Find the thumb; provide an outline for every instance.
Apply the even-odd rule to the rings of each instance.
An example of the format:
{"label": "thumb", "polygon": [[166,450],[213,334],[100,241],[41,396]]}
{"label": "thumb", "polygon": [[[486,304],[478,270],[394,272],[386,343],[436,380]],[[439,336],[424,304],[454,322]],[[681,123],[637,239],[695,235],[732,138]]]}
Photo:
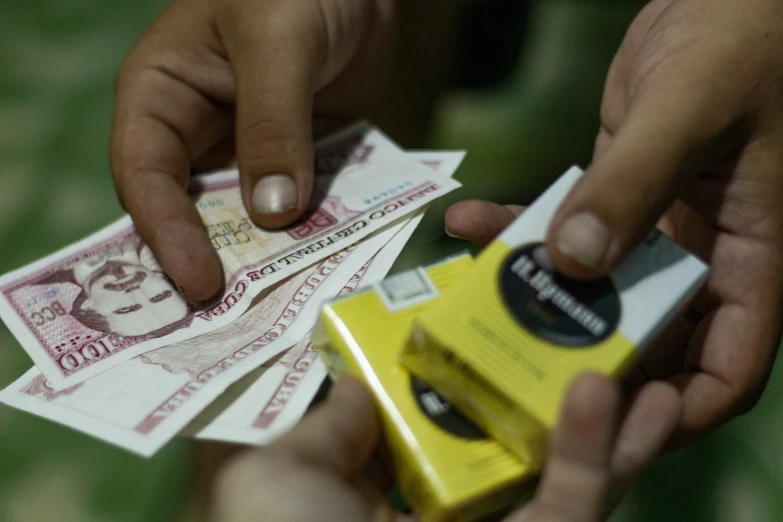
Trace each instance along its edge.
{"label": "thumb", "polygon": [[597,374],[585,374],[577,377],[571,385],[564,400],[559,422],[552,435],[549,455],[533,500],[523,508],[509,517],[503,522],[555,522],[596,521],[601,520],[612,477],[610,464],[617,437],[620,408],[620,389],[605,376]]}
{"label": "thumb", "polygon": [[221,21],[222,35],[233,67],[236,84],[236,136],[237,158],[245,207],[253,221],[265,228],[278,228],[291,223],[301,216],[307,208],[312,190],[313,164],[312,114],[314,86],[318,72],[318,24],[311,2],[260,2],[255,7],[239,1],[243,9],[227,13]]}
{"label": "thumb", "polygon": [[326,468],[334,472],[347,477],[359,471],[368,461],[380,437],[380,425],[370,393],[361,382],[351,377],[346,377],[337,383],[331,395],[326,402],[319,406],[288,434],[271,445],[274,452],[285,454],[318,467]]}
{"label": "thumb", "polygon": [[607,274],[652,231],[658,220],[673,203],[683,185],[697,172],[720,153],[725,154],[733,117],[732,107],[716,112],[713,99],[721,98],[720,88],[712,81],[713,93],[703,85],[711,85],[703,81],[700,87],[683,79],[688,74],[675,67],[673,73],[657,78],[655,84],[633,100],[625,120],[607,148],[591,165],[560,206],[548,230],[547,249],[557,269],[568,276],[579,278],[601,277]]}
{"label": "thumb", "polygon": [[681,150],[667,135],[655,140],[645,131],[646,121],[629,121],[606,152],[589,168],[564,201],[554,218],[548,234],[547,245],[550,256],[559,271],[573,277],[602,276],[609,272],[652,228],[658,219],[674,200],[680,177]]}

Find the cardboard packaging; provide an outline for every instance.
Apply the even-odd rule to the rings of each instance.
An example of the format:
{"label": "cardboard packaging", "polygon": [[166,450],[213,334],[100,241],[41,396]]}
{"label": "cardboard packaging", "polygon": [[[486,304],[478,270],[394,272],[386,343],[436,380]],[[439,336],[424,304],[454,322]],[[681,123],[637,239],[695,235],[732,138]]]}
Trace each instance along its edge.
{"label": "cardboard packaging", "polygon": [[583,173],[572,167],[479,255],[471,269],[437,301],[417,316],[413,337],[400,361],[532,468],[541,468],[549,433],[558,420],[562,398],[575,375],[591,370],[618,377],[694,295],[708,275],[708,267],[656,230],[608,277],[598,281],[582,282],[565,278],[552,270],[543,243],[548,226],[560,203]]}
{"label": "cardboard packaging", "polygon": [[533,473],[507,450],[455,410],[424,382],[412,376],[399,363],[399,357],[409,339],[414,316],[440,300],[441,293],[467,272],[474,261],[468,254],[448,259],[434,265],[393,276],[370,290],[343,298],[324,306],[313,342],[335,380],[348,372],[364,380],[373,394],[381,414],[385,436],[395,464],[400,491],[423,522],[472,521],[529,496],[530,488],[525,481]]}

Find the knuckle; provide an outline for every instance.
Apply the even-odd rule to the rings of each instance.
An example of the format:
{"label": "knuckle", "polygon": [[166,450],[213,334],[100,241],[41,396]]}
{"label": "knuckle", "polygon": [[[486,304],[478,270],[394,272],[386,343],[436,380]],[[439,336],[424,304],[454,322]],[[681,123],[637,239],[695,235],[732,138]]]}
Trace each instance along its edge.
{"label": "knuckle", "polygon": [[212,486],[214,502],[213,513],[217,515],[216,520],[235,521],[243,521],[253,519],[262,520],[269,517],[271,512],[280,513],[280,519],[300,520],[301,518],[291,518],[282,514],[292,511],[291,505],[285,503],[281,505],[280,501],[288,492],[296,490],[310,471],[298,461],[287,454],[273,454],[268,448],[236,455],[219,470]]}
{"label": "knuckle", "polygon": [[165,208],[157,208],[153,206],[146,206],[147,213],[143,218],[155,226],[145,227],[145,239],[148,245],[155,250],[168,248],[170,254],[177,254],[177,263],[182,266],[183,273],[202,273],[199,269],[203,260],[193,258],[179,249],[175,250],[171,249],[172,243],[182,235],[183,228],[189,226],[190,222],[177,211]]}
{"label": "knuckle", "polygon": [[618,448],[613,460],[613,466],[617,475],[624,480],[632,480],[641,473],[651,460],[650,456],[645,454],[637,448]]}
{"label": "knuckle", "polygon": [[527,512],[528,518],[524,519],[525,521],[529,520],[539,522],[561,522],[577,520],[573,509],[561,504],[557,504],[549,501],[541,500],[535,500]]}
{"label": "knuckle", "polygon": [[218,469],[214,486],[216,497],[219,501],[223,500],[234,494],[237,490],[241,490],[248,481],[254,478],[257,473],[256,466],[250,464],[256,464],[256,459],[249,458],[248,452],[243,452],[230,458],[222,467]]}
{"label": "knuckle", "polygon": [[346,424],[342,418],[330,417],[324,422],[322,427],[325,439],[332,453],[337,461],[342,462],[355,462],[362,458],[360,447],[362,442],[356,433],[350,426]]}
{"label": "knuckle", "polygon": [[281,123],[282,117],[278,118],[276,114],[269,117],[258,118],[250,121],[243,128],[241,141],[244,142],[246,156],[252,165],[258,165],[280,164],[281,167],[295,159],[305,157],[304,154],[307,152],[301,144],[295,130],[288,125]]}
{"label": "knuckle", "polygon": [[116,74],[114,82],[114,89],[115,95],[120,95],[123,87],[127,83],[128,72],[127,72],[130,66],[129,64],[128,66],[129,56],[126,56],[121,63]]}
{"label": "knuckle", "polygon": [[115,129],[111,153],[111,172],[114,183],[115,191],[117,197],[124,210],[130,212],[135,191],[133,186],[138,183],[134,175],[138,169],[139,161],[138,147],[132,138],[132,134],[131,129],[127,129],[127,123],[123,129]]}
{"label": "knuckle", "polygon": [[114,85],[116,94],[122,92],[122,87],[127,84],[128,79],[133,77],[133,73],[137,62],[136,56],[138,53],[138,44],[137,42],[125,56],[119,66]]}
{"label": "knuckle", "polygon": [[314,12],[312,2],[299,0],[266,0],[260,3],[250,0],[233,0],[225,2],[219,2],[215,7],[218,24],[222,31],[237,45],[257,43],[259,38],[267,39],[271,42],[279,39],[292,40],[294,36],[302,36],[311,18],[306,14]]}
{"label": "knuckle", "polygon": [[230,483],[233,481],[242,479],[248,471],[248,452],[243,452],[236,455],[231,456],[229,460],[222,466],[218,474],[219,483]]}
{"label": "knuckle", "polygon": [[237,506],[237,500],[246,499],[251,491],[247,491],[249,486],[257,483],[259,473],[258,460],[244,452],[234,456],[217,471],[215,480],[212,486],[216,513],[221,513],[221,518],[232,519],[229,513],[238,511],[242,512],[253,511],[249,506]]}
{"label": "knuckle", "polygon": [[124,184],[116,174],[114,177],[114,187],[116,196],[119,203],[124,212],[130,213],[129,204],[129,199],[127,194],[127,190],[124,188]]}
{"label": "knuckle", "polygon": [[762,383],[761,385],[754,385],[748,388],[745,392],[741,394],[737,403],[737,416],[741,416],[751,412],[757,405],[763,393],[765,387]]}
{"label": "knuckle", "polygon": [[297,461],[286,453],[273,453],[267,449],[243,451],[231,456],[218,471],[217,478],[217,484],[221,487],[235,487],[247,483],[249,479],[256,481],[259,476],[269,475],[276,476],[281,473],[284,477],[293,469],[301,468]]}
{"label": "knuckle", "polygon": [[121,61],[115,80],[115,92],[121,94],[126,86],[130,85],[137,76],[138,72],[143,69],[151,54],[149,42],[149,31],[140,37],[133,45]]}
{"label": "knuckle", "polygon": [[255,118],[248,122],[244,127],[246,139],[253,142],[261,142],[266,144],[275,145],[283,144],[294,141],[294,132],[281,122],[283,115],[274,113],[268,116]]}

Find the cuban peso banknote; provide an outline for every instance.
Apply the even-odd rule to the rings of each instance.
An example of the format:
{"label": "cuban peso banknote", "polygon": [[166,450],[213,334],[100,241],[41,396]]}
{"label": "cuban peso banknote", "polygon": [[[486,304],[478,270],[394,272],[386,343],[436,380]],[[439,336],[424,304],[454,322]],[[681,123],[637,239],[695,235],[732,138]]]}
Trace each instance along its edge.
{"label": "cuban peso banknote", "polygon": [[[267,369],[264,364],[287,350],[286,355],[267,367],[274,368],[264,385],[265,389],[277,385],[269,380],[280,377],[279,363],[287,365],[284,374],[292,367],[301,370],[312,367],[298,397],[302,413],[315,392],[308,389],[321,383],[317,375],[319,361],[311,349],[302,355],[290,348],[301,344],[313,327],[322,302],[362,285],[379,281],[388,271],[421,219],[421,211],[415,217],[377,232],[362,242],[342,250],[266,290],[248,312],[230,324],[192,339],[171,344],[135,357],[84,382],[64,389],[56,389],[44,374],[34,367],[0,393],[0,402],[71,427],[144,456],[152,455],[222,394],[234,383],[251,372],[262,373]],[[266,415],[269,427],[277,433],[283,424],[294,422],[302,415],[293,415],[295,402],[276,398],[280,412],[274,413],[274,405],[265,408],[256,403],[257,413]],[[434,162],[430,166],[448,174],[454,171],[463,157],[460,153],[430,153],[411,156]]]}
{"label": "cuban peso banknote", "polygon": [[318,144],[316,151],[316,177],[313,196],[314,207],[305,221],[281,231],[258,229],[250,220],[242,204],[237,171],[228,171],[198,178],[190,190],[208,234],[221,259],[226,285],[221,297],[196,309],[186,303],[138,236],[129,217],[125,217],[93,235],[50,256],[0,278],[0,315],[54,389],[63,389],[82,382],[146,352],[220,329],[238,318],[265,289],[371,235],[460,185],[411,159],[378,130],[361,123]]}
{"label": "cuban peso banknote", "polygon": [[[256,445],[266,445],[288,432],[304,415],[327,375],[327,370],[311,343],[311,331],[279,358],[272,360],[234,384],[193,420],[183,431],[183,435],[206,440],[217,440],[232,443]],[[340,296],[377,283],[387,275],[394,261],[412,235],[422,217],[416,217],[391,240],[372,261],[364,272],[355,275],[341,291]],[[459,152],[408,152],[410,157],[447,176],[453,175],[465,155]]]}

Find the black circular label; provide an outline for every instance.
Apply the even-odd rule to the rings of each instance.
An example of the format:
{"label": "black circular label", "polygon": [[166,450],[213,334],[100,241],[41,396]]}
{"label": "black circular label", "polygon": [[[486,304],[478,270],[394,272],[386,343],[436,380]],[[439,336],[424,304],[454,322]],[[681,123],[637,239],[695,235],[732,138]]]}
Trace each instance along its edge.
{"label": "black circular label", "polygon": [[411,375],[411,385],[414,396],[421,411],[439,427],[445,431],[455,436],[471,440],[488,439],[486,433],[455,409],[425,382],[413,375]]}
{"label": "black circular label", "polygon": [[615,329],[619,321],[621,311],[619,297],[610,278],[588,281],[579,281],[567,278],[554,271],[543,244],[537,243],[518,248],[510,254],[501,267],[499,283],[501,294],[508,309],[521,325],[532,333],[552,343],[568,347],[587,347],[606,339]]}

